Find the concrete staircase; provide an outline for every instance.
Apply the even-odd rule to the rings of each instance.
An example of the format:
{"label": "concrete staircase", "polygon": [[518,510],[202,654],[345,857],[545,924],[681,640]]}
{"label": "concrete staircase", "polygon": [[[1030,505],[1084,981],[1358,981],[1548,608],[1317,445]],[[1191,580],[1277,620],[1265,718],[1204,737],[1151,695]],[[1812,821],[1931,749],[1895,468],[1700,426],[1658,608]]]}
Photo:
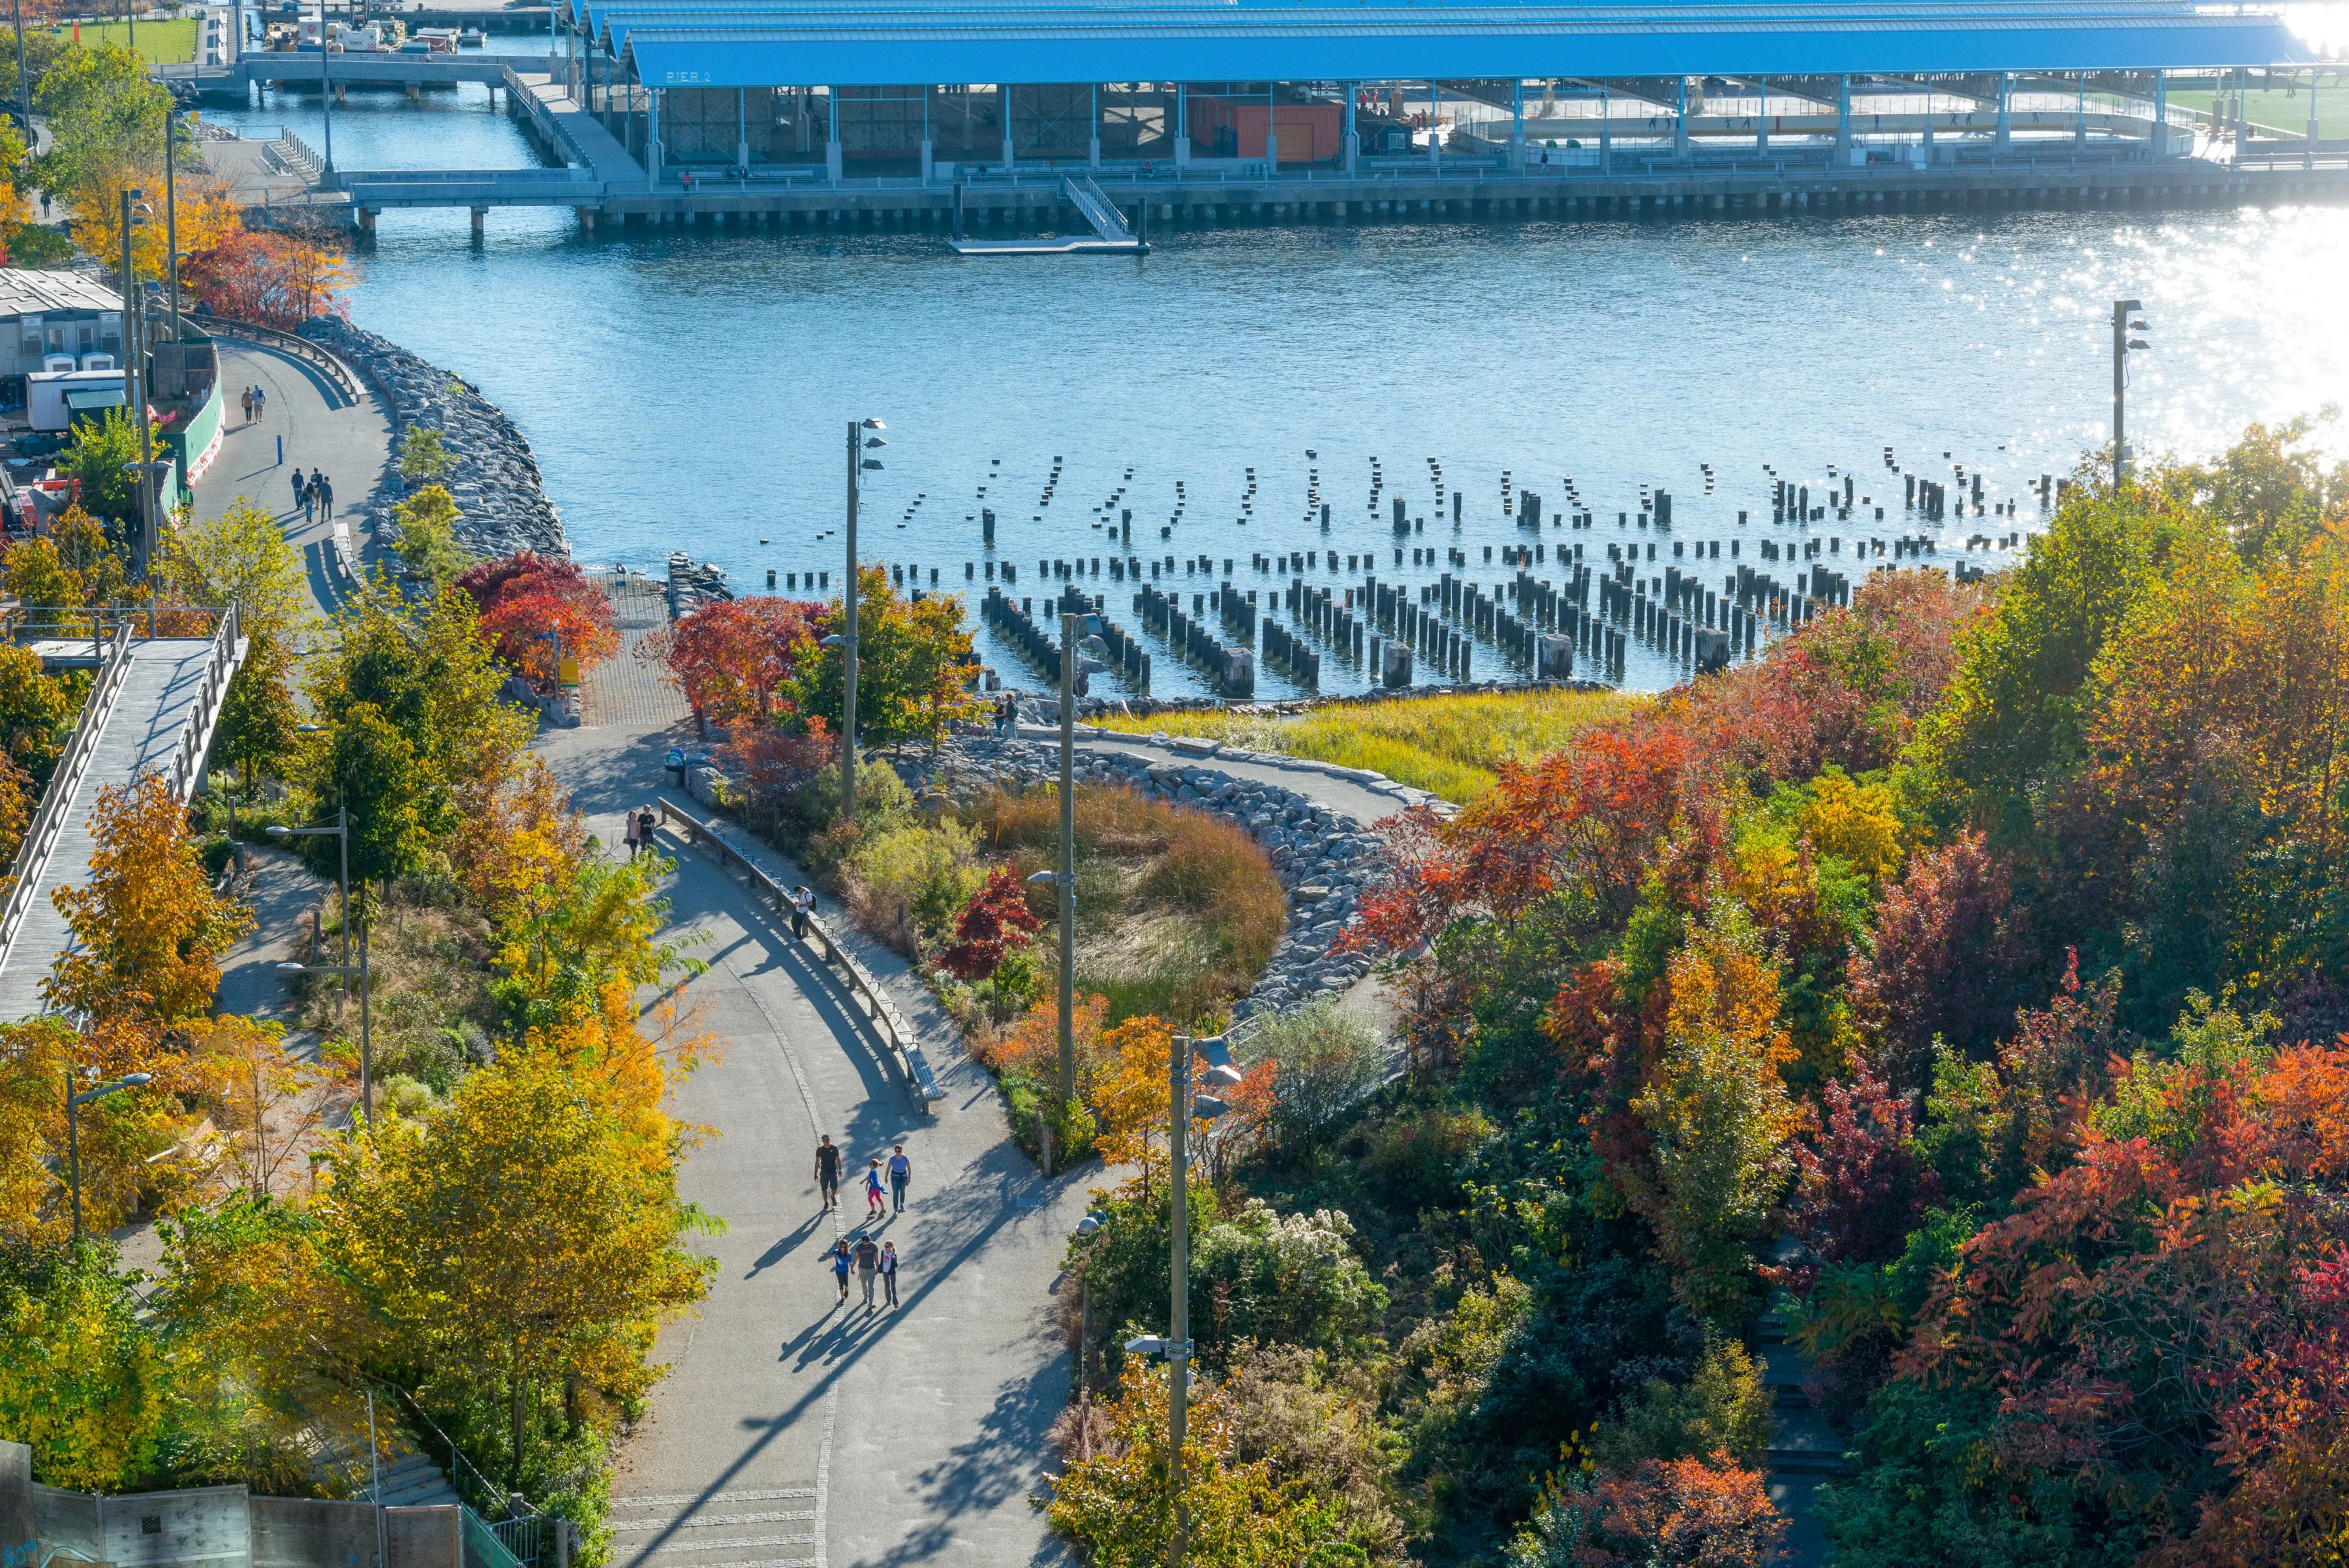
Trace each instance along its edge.
{"label": "concrete staircase", "polygon": [[411,1449],[385,1463],[379,1473],[379,1502],[384,1506],[424,1506],[456,1503],[460,1501],[444,1472],[431,1459]]}
{"label": "concrete staircase", "polygon": [[1819,1485],[1847,1470],[1844,1442],[1813,1403],[1806,1387],[1813,1375],[1806,1355],[1786,1335],[1793,1317],[1792,1303],[1781,1292],[1756,1324],[1757,1350],[1764,1367],[1764,1384],[1771,1394],[1776,1428],[1771,1446],[1764,1451],[1765,1484],[1770,1500],[1789,1521],[1789,1530],[1774,1568],[1821,1568],[1831,1560],[1829,1545],[1812,1509]]}

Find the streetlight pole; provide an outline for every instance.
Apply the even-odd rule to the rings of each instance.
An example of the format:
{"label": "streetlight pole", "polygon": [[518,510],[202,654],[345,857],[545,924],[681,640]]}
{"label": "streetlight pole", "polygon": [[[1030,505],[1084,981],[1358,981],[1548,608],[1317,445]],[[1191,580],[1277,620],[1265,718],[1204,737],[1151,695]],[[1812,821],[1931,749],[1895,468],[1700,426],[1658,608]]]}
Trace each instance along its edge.
{"label": "streetlight pole", "polygon": [[34,152],[36,139],[30,120],[29,80],[21,9],[22,0],[12,0],[12,13],[16,37],[19,82],[19,107],[23,119],[27,161]]}
{"label": "streetlight pole", "polygon": [[363,920],[360,924],[358,961],[355,967],[351,961],[351,926],[357,917],[351,897],[348,858],[349,825],[347,806],[337,805],[336,825],[331,827],[292,828],[272,824],[266,831],[274,837],[333,836],[338,839],[339,867],[338,877],[342,906],[341,961],[335,965],[306,965],[285,961],[275,966],[280,975],[330,974],[343,977],[347,995],[356,979],[361,1014],[361,1118],[372,1127],[371,1061],[371,1023],[367,960],[367,932]]}
{"label": "streetlight pole", "polygon": [[1083,622],[1078,615],[1065,612],[1061,618],[1059,782],[1060,836],[1057,883],[1060,929],[1057,1001],[1058,1092],[1063,1109],[1075,1096],[1075,1059],[1073,1044],[1074,888],[1073,734],[1079,639]]}
{"label": "streetlight pole", "polygon": [[2146,330],[2147,324],[2142,320],[2131,321],[2130,314],[2143,307],[2137,299],[2114,300],[2112,307],[2113,356],[2112,370],[2113,483],[2116,493],[2127,479],[2127,451],[2125,434],[2125,400],[2127,356],[2131,351],[2149,348],[2146,341],[2127,336],[2131,330]]}
{"label": "streetlight pole", "polygon": [[144,222],[142,191],[128,188],[120,193],[121,268],[123,304],[126,413],[135,421],[140,435],[139,541],[132,553],[134,568],[142,577],[153,535],[152,436],[147,415],[146,337],[142,291],[135,269],[135,227]]}
{"label": "streetlight pole", "polygon": [[1190,1118],[1192,1037],[1178,1034],[1173,1038],[1170,1068],[1170,1342],[1167,1347],[1169,1388],[1169,1470],[1173,1511],[1168,1554],[1169,1568],[1182,1568],[1187,1543],[1188,1515],[1184,1472],[1184,1452],[1187,1418],[1187,1370],[1191,1349],[1188,1324],[1187,1125]]}
{"label": "streetlight pole", "polygon": [[845,579],[843,587],[843,687],[842,774],[842,821],[852,821],[854,814],[855,742],[857,721],[857,649],[860,589],[857,548],[857,530],[862,472],[882,470],[881,461],[864,456],[865,451],[887,445],[876,432],[886,428],[877,417],[848,422],[845,525]]}
{"label": "streetlight pole", "polygon": [[326,19],[325,0],[318,0],[319,47],[321,61],[322,115],[324,133],[322,181],[331,184],[335,173],[332,146],[331,109],[331,88],[328,72]]}
{"label": "streetlight pole", "polygon": [[176,348],[181,339],[181,322],[176,238],[175,141],[176,105],[167,108],[165,121],[166,235],[167,239],[167,308],[171,328],[171,339]]}
{"label": "streetlight pole", "polygon": [[150,1075],[135,1072],[111,1084],[102,1084],[77,1094],[72,1090],[70,1074],[67,1084],[67,1102],[70,1179],[74,1240],[77,1244],[83,1239],[83,1220],[80,1190],[78,1127],[78,1111],[80,1105],[128,1088],[141,1086],[150,1081]]}

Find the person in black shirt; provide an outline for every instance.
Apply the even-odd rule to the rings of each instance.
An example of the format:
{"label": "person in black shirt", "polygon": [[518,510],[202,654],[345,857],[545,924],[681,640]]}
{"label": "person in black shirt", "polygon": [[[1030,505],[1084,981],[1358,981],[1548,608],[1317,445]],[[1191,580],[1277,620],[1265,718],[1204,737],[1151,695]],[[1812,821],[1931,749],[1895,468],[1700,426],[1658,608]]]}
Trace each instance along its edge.
{"label": "person in black shirt", "polygon": [[823,1209],[831,1210],[836,1203],[841,1169],[841,1152],[827,1135],[821,1135],[815,1159],[815,1176],[822,1192]]}

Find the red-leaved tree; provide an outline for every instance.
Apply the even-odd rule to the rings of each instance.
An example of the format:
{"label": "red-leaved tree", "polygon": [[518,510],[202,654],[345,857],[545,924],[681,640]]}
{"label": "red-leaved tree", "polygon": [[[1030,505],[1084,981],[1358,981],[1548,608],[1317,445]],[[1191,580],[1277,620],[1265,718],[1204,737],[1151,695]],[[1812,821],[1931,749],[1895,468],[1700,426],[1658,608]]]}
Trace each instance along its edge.
{"label": "red-leaved tree", "polygon": [[215,314],[294,331],[316,316],[342,312],[342,291],[351,280],[348,268],[337,254],[288,234],[239,228],[226,234],[216,244],[188,257],[181,276]]}
{"label": "red-leaved tree", "polygon": [[1796,1145],[1799,1177],[1795,1210],[1797,1233],[1822,1262],[1880,1263],[1898,1256],[1919,1211],[1939,1195],[1938,1175],[1921,1168],[1910,1145],[1914,1119],[1911,1105],[1861,1064],[1848,1082],[1831,1082],[1825,1086],[1826,1125],[1814,1138]]}
{"label": "red-leaved tree", "polygon": [[1862,1034],[1862,1052],[1895,1090],[1903,1094],[1924,1088],[1930,1081],[1934,1038],[1971,1059],[1985,1058],[2013,1017],[2019,955],[2010,927],[2011,888],[2007,871],[1977,833],[1967,832],[1917,857],[1899,883],[1887,891],[1878,912],[1870,951],[1854,956],[1848,968],[1852,1010]]}
{"label": "red-leaved tree", "polygon": [[583,672],[618,651],[619,639],[609,598],[571,561],[526,551],[501,559],[479,563],[459,576],[455,586],[474,599],[483,634],[492,640],[499,659],[541,687],[551,687],[558,677],[561,656],[574,657]]}
{"label": "red-leaved tree", "polygon": [[777,690],[794,673],[794,647],[805,639],[811,621],[824,607],[813,602],[755,597],[710,603],[638,642],[636,657],[659,666],[702,719],[725,727],[772,713]]}
{"label": "red-leaved tree", "polygon": [[1027,908],[1024,888],[1017,872],[1008,865],[994,869],[956,921],[956,942],[940,953],[939,966],[964,981],[978,981],[993,973],[1008,951],[1027,942],[1043,922]]}

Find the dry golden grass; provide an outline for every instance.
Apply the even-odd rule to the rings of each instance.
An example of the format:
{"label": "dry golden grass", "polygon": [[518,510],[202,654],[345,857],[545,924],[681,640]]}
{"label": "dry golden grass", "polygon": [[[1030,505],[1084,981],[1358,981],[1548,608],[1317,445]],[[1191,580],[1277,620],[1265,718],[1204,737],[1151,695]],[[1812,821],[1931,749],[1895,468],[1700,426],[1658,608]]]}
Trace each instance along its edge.
{"label": "dry golden grass", "polygon": [[[1078,858],[1079,984],[1110,998],[1110,1023],[1147,1012],[1185,1023],[1211,1016],[1248,988],[1268,961],[1286,927],[1286,898],[1268,857],[1243,829],[1204,813],[1180,809],[1126,789],[1080,786],[1074,803]],[[985,852],[1009,857],[1023,873],[1046,867],[1058,844],[1059,804],[1055,790],[992,794],[975,804],[970,815]],[[1032,889],[1032,905],[1048,919],[1053,910],[1049,888]]]}

